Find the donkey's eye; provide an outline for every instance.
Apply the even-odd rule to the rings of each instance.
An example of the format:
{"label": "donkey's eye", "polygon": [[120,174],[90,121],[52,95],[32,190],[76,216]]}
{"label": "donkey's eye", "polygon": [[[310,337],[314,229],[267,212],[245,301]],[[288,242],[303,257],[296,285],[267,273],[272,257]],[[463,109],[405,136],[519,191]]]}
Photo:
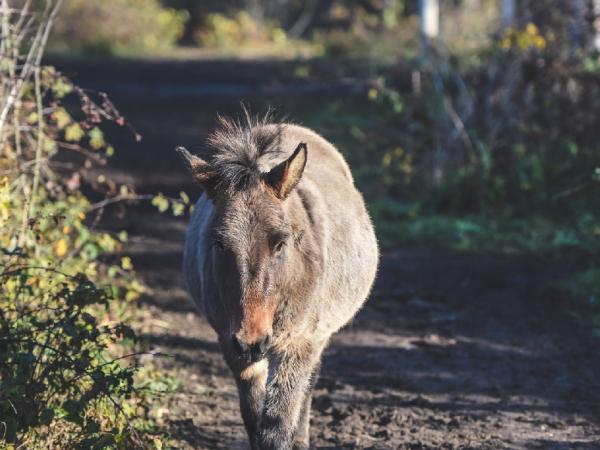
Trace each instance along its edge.
{"label": "donkey's eye", "polygon": [[285,245],[285,241],[281,240],[282,241],[277,242],[273,248],[273,253],[276,254],[280,253],[284,247]]}

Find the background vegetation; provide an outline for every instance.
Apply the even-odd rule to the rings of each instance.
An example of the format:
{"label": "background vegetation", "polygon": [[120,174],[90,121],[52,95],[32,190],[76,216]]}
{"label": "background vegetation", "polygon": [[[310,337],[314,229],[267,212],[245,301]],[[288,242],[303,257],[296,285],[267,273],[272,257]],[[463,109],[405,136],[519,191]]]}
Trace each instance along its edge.
{"label": "background vegetation", "polygon": [[[340,77],[356,78],[362,84],[361,93],[339,100],[324,99],[305,113],[293,111],[305,124],[330,131],[350,159],[362,190],[366,192],[382,241],[387,245],[417,241],[474,251],[524,252],[556,255],[575,252],[587,270],[586,295],[580,294],[585,304],[596,302],[598,239],[600,235],[598,184],[600,176],[598,113],[600,6],[597,1],[567,2],[555,1],[460,0],[439,2],[440,29],[437,36],[426,38],[421,34],[418,0],[332,0],[322,1],[240,0],[226,3],[179,0],[123,2],[140,7],[139,19],[130,20],[120,13],[124,8],[105,7],[109,23],[127,22],[131,35],[147,43],[144,53],[163,54],[166,49],[181,57],[229,56],[294,58],[293,77],[313,81],[323,75],[314,64],[324,63]],[[60,47],[97,52],[98,46],[77,47],[80,42],[106,42],[94,36],[105,26],[92,24],[79,30],[90,38],[69,39],[58,26],[54,41]],[[137,44],[114,37],[114,44],[102,44],[101,51],[139,55]],[[178,26],[148,28],[142,24],[147,10],[154,17],[170,17]],[[67,0],[66,15],[76,12],[79,1]],[[507,18],[506,11],[511,4],[515,11]]]}
{"label": "background vegetation", "polygon": [[[89,198],[109,194],[109,202],[138,198],[129,188],[92,175],[91,168],[112,155],[115,149],[105,140],[102,124],[129,126],[107,97],[83,91],[54,69],[40,64],[51,24],[55,25],[48,45],[52,52],[90,56],[273,57],[291,59],[290,76],[303,81],[317,80],[319,63],[335,68],[336,78],[350,77],[359,87],[356,94],[342,99],[325,98],[293,117],[315,128],[328,131],[349,159],[386,247],[417,242],[471,251],[533,253],[551,258],[571,258],[582,270],[573,278],[548,287],[548,294],[569,298],[572,314],[600,328],[600,271],[598,265],[600,231],[600,116],[600,64],[598,44],[598,2],[520,1],[511,22],[501,22],[501,0],[454,0],[441,3],[441,29],[438,38],[425,39],[420,33],[417,1],[401,0],[239,0],[231,2],[172,0],[64,1],[58,13],[58,2],[0,1],[0,94],[0,443],[8,448],[84,448],[162,446],[164,442],[152,418],[153,387],[177,386],[153,372],[151,362],[138,371],[140,346],[130,325],[136,323],[135,301],[143,290],[122,247],[127,233],[101,231],[96,219],[106,202],[93,203]],[[160,209],[182,214],[189,199],[172,200],[160,195],[152,201]]]}
{"label": "background vegetation", "polygon": [[0,5],[0,415],[0,448],[14,449],[83,448],[154,448],[163,444],[151,418],[152,408],[148,400],[156,396],[157,377],[151,373],[151,363],[138,372],[138,360],[143,351],[130,324],[137,314],[133,305],[145,287],[136,279],[130,257],[120,254],[128,233],[106,233],[97,227],[98,215],[107,201],[94,204],[81,191],[94,186],[102,196],[116,189],[122,199],[133,196],[125,186],[117,186],[109,180],[99,179],[89,182],[89,172],[94,166],[104,164],[115,150],[105,141],[101,126],[108,121],[123,126],[127,123],[105,95],[93,95],[73,84],[53,67],[40,65],[49,31],[59,11],[60,1],[47,1],[44,8],[27,1],[21,8],[14,8],[5,0]]}

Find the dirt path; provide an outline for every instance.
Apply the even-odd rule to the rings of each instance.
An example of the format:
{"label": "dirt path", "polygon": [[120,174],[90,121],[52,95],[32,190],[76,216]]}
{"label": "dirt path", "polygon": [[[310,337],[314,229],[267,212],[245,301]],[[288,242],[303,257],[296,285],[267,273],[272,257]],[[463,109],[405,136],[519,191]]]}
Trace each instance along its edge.
{"label": "dirt path", "polygon": [[[556,274],[540,261],[501,257],[466,256],[418,249],[387,253],[383,256],[380,274],[374,293],[353,324],[335,337],[325,355],[322,372],[315,394],[311,436],[316,449],[600,449],[600,364],[597,347],[583,335],[577,334],[565,317],[553,313],[551,306],[536,298],[536,287]],[[238,411],[235,387],[215,343],[214,333],[202,318],[197,317],[181,286],[179,267],[184,221],[148,216],[136,228],[131,249],[140,274],[155,291],[145,302],[160,325],[147,337],[154,348],[175,356],[161,363],[184,380],[183,389],[167,411],[172,432],[185,448],[212,449],[245,448],[245,438]]]}
{"label": "dirt path", "polygon": [[[539,295],[539,289],[565,271],[561,263],[520,257],[464,255],[418,247],[384,252],[374,294],[353,323],[334,338],[324,357],[322,372],[314,397],[311,440],[317,449],[600,449],[600,353],[598,343],[572,324],[559,306]],[[149,345],[174,357],[161,359],[159,365],[183,380],[182,390],[164,410],[166,422],[183,449],[246,449],[245,436],[238,411],[236,389],[217,347],[213,331],[195,312],[182,287],[180,267],[186,220],[160,215],[147,206],[129,207],[125,218],[107,222],[113,227],[127,229],[132,239],[128,249],[140,275],[153,290],[141,305],[153,323],[146,331]],[[121,130],[113,129],[110,136],[118,151],[109,171],[117,180],[132,183],[142,192],[164,192],[176,195],[181,189],[197,196],[199,190],[192,184],[171,150],[179,143],[194,149],[214,122],[215,113],[238,110],[238,97],[220,95],[168,101],[162,97],[138,96],[133,99],[117,95],[112,97],[145,138],[138,146]],[[291,104],[297,99],[278,99],[275,104]]]}

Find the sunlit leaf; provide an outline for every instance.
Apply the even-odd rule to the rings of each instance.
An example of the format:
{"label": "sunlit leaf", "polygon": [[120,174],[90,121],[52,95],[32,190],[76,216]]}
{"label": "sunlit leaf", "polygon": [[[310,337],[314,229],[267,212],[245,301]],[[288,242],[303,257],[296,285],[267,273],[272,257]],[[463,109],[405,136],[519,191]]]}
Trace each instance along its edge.
{"label": "sunlit leaf", "polygon": [[68,126],[65,130],[65,140],[69,142],[79,142],[83,138],[85,134],[83,130],[79,124],[75,123]]}
{"label": "sunlit leaf", "polygon": [[61,257],[65,256],[68,250],[68,244],[67,240],[63,238],[63,239],[58,240],[54,247],[54,251],[57,256]]}
{"label": "sunlit leaf", "polygon": [[103,132],[97,127],[93,127],[88,133],[91,149],[98,150],[102,148],[106,145]]}

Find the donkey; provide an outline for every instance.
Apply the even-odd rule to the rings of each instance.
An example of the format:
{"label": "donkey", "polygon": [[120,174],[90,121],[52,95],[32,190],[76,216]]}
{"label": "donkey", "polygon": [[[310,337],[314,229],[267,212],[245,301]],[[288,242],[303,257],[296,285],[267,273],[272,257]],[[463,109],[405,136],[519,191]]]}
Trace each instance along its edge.
{"label": "donkey", "polygon": [[308,449],[311,397],[322,353],[332,335],[351,320],[368,296],[377,271],[378,247],[373,227],[361,195],[355,187],[349,167],[335,147],[315,132],[300,126],[284,123],[269,123],[269,118],[253,119],[247,111],[244,121],[220,118],[219,126],[207,140],[211,151],[204,160],[181,147],[177,149],[194,178],[202,185],[204,193],[195,206],[187,232],[183,266],[186,289],[216,332],[224,357],[236,380],[242,417],[252,450]]}

